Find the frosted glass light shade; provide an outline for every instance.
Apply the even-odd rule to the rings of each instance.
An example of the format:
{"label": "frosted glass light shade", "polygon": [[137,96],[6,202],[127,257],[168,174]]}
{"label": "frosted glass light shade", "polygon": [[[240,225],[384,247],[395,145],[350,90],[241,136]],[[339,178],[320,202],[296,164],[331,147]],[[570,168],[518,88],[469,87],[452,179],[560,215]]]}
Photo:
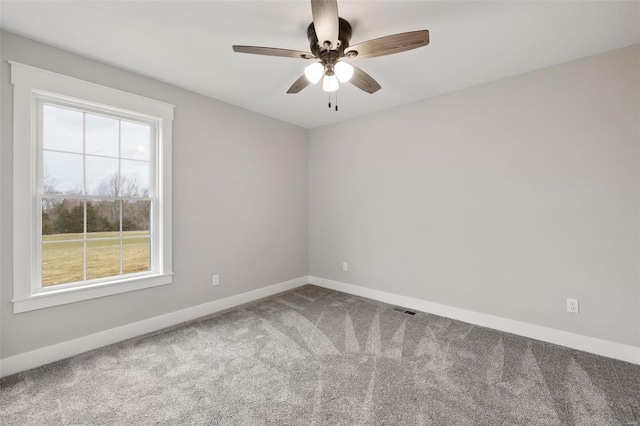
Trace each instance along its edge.
{"label": "frosted glass light shade", "polygon": [[335,64],[334,70],[335,74],[341,83],[347,83],[352,76],[354,72],[353,67],[349,64],[345,62],[339,62]]}
{"label": "frosted glass light shade", "polygon": [[334,75],[332,76],[325,76],[323,82],[323,90],[327,92],[333,92],[337,90],[338,90],[338,86],[339,86],[337,77]]}
{"label": "frosted glass light shade", "polygon": [[322,64],[318,62],[315,62],[305,68],[304,72],[306,77],[310,83],[314,84],[318,83],[324,74],[324,68]]}

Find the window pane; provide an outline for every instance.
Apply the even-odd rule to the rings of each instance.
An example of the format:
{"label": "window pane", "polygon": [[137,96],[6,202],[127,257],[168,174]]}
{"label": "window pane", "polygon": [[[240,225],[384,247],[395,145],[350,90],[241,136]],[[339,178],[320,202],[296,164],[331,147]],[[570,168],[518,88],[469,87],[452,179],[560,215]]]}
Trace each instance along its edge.
{"label": "window pane", "polygon": [[120,275],[120,239],[114,240],[87,241],[87,279],[93,279]]}
{"label": "window pane", "polygon": [[45,199],[42,203],[42,237],[43,241],[58,241],[76,239],[82,239],[84,231],[84,209],[83,202],[79,200],[61,199]]}
{"label": "window pane", "polygon": [[[54,105],[45,104],[43,108],[43,140],[42,157],[44,194],[61,194],[42,201],[42,267],[43,287],[150,271],[153,267],[151,218],[154,200],[106,200],[107,197],[149,197],[153,169],[151,165],[153,145],[151,138],[153,129],[151,125],[112,117],[91,112],[83,112]],[[76,200],[74,195],[90,195],[90,200]]]}
{"label": "window pane", "polygon": [[84,249],[83,242],[75,242],[71,243],[42,244],[42,286],[49,286],[79,281],[83,280],[84,276]]}
{"label": "window pane", "polygon": [[95,238],[120,237],[120,209],[121,201],[92,200],[87,202],[87,238]]}
{"label": "window pane", "polygon": [[57,216],[59,206],[62,202],[62,200],[56,199],[42,199],[42,235],[45,236],[52,235],[55,233],[54,228],[54,220]]}
{"label": "window pane", "polygon": [[68,109],[45,104],[43,108],[43,145],[44,149],[60,150],[65,151],[83,153],[83,113],[78,111]]}
{"label": "window pane", "polygon": [[119,156],[119,120],[102,116],[90,114],[86,114],[86,153],[90,154],[117,157]]}
{"label": "window pane", "polygon": [[149,235],[150,225],[151,201],[123,201],[122,207],[123,211],[123,231],[140,235],[144,234]]}
{"label": "window pane", "polygon": [[50,194],[73,194],[75,195],[82,194],[83,172],[83,156],[80,154],[71,154],[48,151],[43,151],[43,188],[45,193]]}
{"label": "window pane", "polygon": [[120,195],[127,196],[149,196],[149,162],[128,160],[121,160],[121,170],[122,182],[121,189],[122,191]]}
{"label": "window pane", "polygon": [[127,238],[123,240],[123,274],[142,272],[151,270],[150,253],[150,237],[140,237],[134,238]]}
{"label": "window pane", "polygon": [[144,160],[150,160],[150,125],[121,121],[121,156],[124,158]]}
{"label": "window pane", "polygon": [[114,196],[118,195],[118,190],[120,186],[120,182],[118,178],[118,158],[107,158],[90,156],[86,156],[86,170],[87,194],[92,195],[99,195]]}

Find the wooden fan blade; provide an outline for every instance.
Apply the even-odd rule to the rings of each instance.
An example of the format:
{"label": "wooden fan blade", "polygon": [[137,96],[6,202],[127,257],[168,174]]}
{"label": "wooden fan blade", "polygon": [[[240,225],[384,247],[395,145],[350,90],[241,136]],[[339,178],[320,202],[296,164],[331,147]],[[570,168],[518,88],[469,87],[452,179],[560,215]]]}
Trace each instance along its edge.
{"label": "wooden fan blade", "polygon": [[349,82],[360,89],[370,94],[372,94],[381,89],[380,84],[365,72],[362,70],[354,66],[354,72]]}
{"label": "wooden fan blade", "polygon": [[321,48],[326,40],[332,43],[332,49],[336,49],[339,35],[339,20],[337,2],[336,0],[311,0],[313,20],[316,34]]}
{"label": "wooden fan blade", "polygon": [[357,52],[357,58],[369,58],[392,54],[410,50],[430,44],[429,43],[429,30],[421,30],[391,35],[363,42],[349,47],[344,52],[348,56],[350,52]]}
{"label": "wooden fan blade", "polygon": [[301,91],[311,83],[309,81],[304,74],[299,78],[299,79],[294,82],[292,86],[288,89],[287,93],[290,94],[295,94],[300,92]]}
{"label": "wooden fan blade", "polygon": [[311,59],[316,57],[312,53],[294,50],[275,48],[268,47],[248,46],[233,45],[233,49],[235,52],[271,56],[285,57],[296,58]]}

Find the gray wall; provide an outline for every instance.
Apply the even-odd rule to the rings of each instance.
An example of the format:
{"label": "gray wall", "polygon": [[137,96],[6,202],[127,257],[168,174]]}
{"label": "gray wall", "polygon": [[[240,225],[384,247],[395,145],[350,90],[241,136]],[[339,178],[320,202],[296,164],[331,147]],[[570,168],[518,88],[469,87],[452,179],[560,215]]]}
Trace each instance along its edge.
{"label": "gray wall", "polygon": [[[326,278],[636,346],[640,345],[639,237],[640,49],[637,45],[506,79],[311,131],[309,151],[310,275]],[[580,315],[566,313],[565,298],[580,298]],[[342,262],[349,262],[349,272],[342,272]]]}
{"label": "gray wall", "polygon": [[[331,126],[308,131],[224,103],[2,31],[0,183],[1,221],[0,358],[6,357],[303,276],[313,275],[638,346],[640,342],[640,313],[639,240],[640,46],[622,49],[503,80]],[[7,63],[9,59],[175,104],[174,139],[174,285],[145,290],[14,315],[12,311],[12,193],[12,96]],[[581,314],[567,315],[564,304],[567,297],[580,298]],[[221,286],[210,286],[212,273],[221,274]],[[341,271],[343,261],[349,262],[349,272]]]}
{"label": "gray wall", "polygon": [[[264,116],[8,33],[2,31],[1,50],[2,127],[1,156],[1,253],[1,359],[60,342],[307,275],[308,268],[307,191],[307,146],[308,131]],[[7,60],[13,60],[170,103],[176,105],[173,138],[173,245],[174,283],[170,285],[14,315],[11,304],[12,292],[12,97]],[[213,273],[220,273],[221,286],[211,287]]]}

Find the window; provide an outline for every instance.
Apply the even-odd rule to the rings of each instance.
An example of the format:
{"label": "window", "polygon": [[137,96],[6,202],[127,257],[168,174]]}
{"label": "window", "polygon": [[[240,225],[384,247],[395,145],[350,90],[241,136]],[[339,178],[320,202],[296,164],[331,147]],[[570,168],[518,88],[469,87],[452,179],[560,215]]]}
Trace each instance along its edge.
{"label": "window", "polygon": [[171,124],[174,106],[24,65],[11,62],[11,73],[14,95],[14,312],[22,312],[171,283],[171,183]]}

